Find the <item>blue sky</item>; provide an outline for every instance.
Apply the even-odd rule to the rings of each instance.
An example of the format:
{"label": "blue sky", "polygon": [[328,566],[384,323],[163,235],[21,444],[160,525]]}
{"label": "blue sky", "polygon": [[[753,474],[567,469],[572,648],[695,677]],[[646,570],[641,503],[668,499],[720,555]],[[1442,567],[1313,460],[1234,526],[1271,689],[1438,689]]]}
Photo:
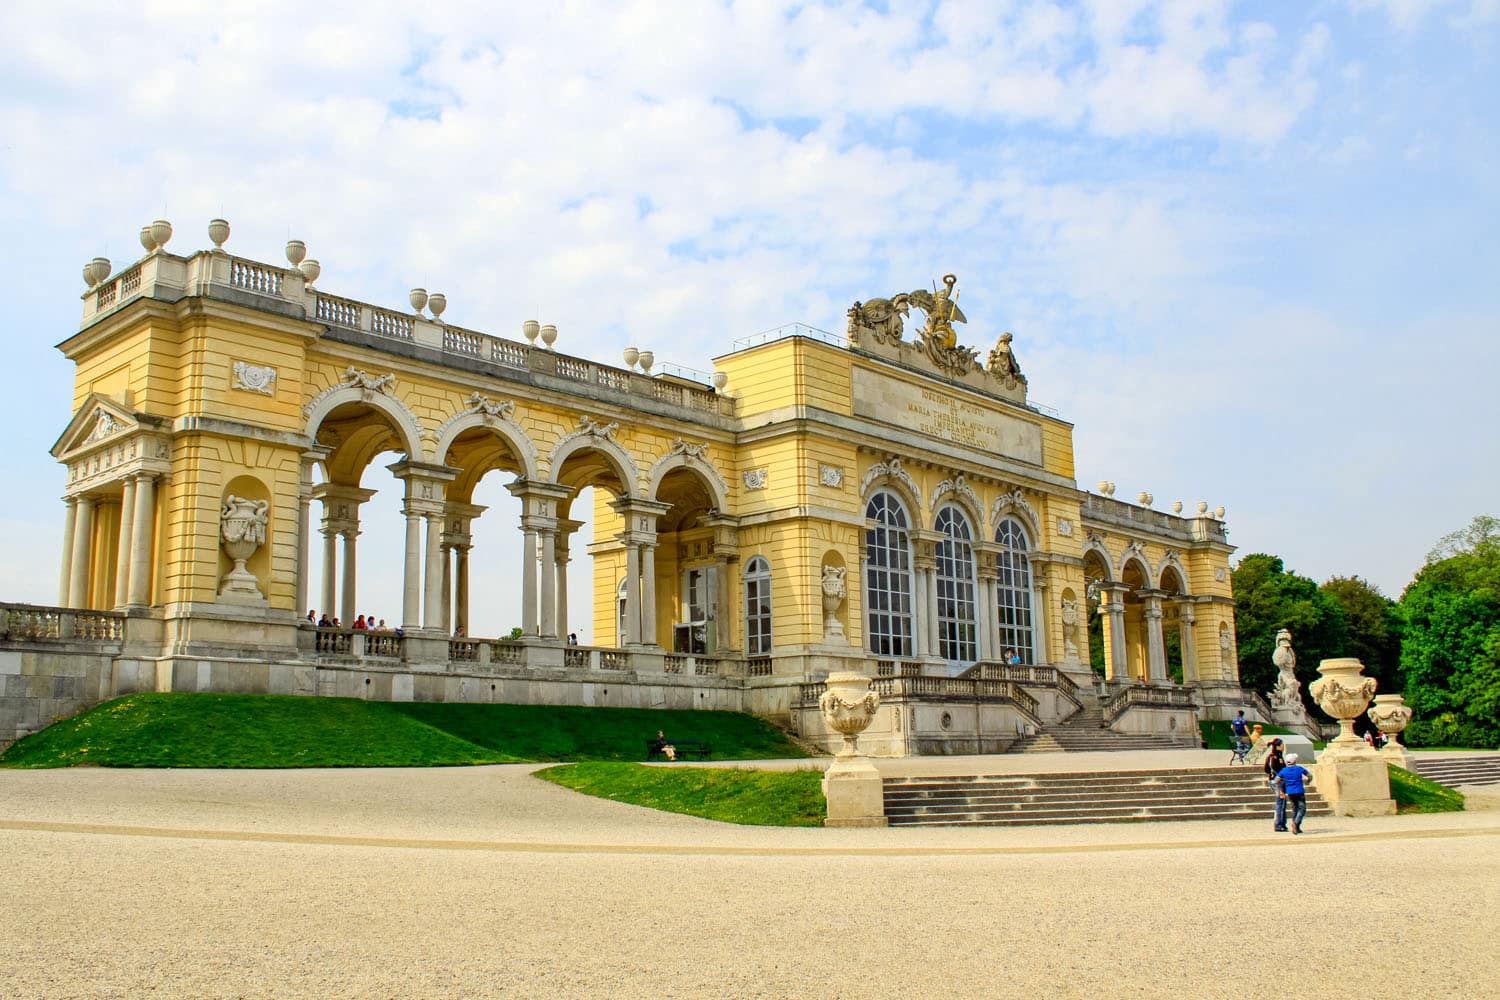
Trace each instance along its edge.
{"label": "blue sky", "polygon": [[[1307,575],[1359,574],[1398,594],[1437,537],[1498,506],[1496,377],[1500,332],[1499,1],[1425,0],[1251,4],[1192,2],[586,5],[495,10],[488,5],[361,3],[357,17],[331,6],[267,2],[246,13],[166,1],[112,8],[21,1],[0,11],[1,216],[11,323],[0,405],[9,438],[0,471],[12,487],[0,512],[4,598],[54,601],[63,475],[45,452],[68,419],[70,368],[53,347],[78,325],[81,265],[97,254],[124,265],[140,253],[134,232],[156,216],[175,222],[174,252],[204,248],[209,217],[230,219],[232,253],[276,262],[287,237],[304,238],[330,292],[397,306],[413,285],[448,293],[450,322],[511,337],[532,314],[560,326],[559,350],[612,362],[628,344],[700,370],[740,336],[796,319],[836,331],[849,303],[959,274],[971,342],[984,349],[1008,329],[1035,396],[1075,422],[1079,483],[1115,480],[1122,495],[1223,504],[1240,551],[1273,551]],[[372,602],[399,606],[397,517],[372,507],[372,529],[360,544]],[[510,531],[501,484],[489,482],[494,550],[475,588],[505,628]]]}

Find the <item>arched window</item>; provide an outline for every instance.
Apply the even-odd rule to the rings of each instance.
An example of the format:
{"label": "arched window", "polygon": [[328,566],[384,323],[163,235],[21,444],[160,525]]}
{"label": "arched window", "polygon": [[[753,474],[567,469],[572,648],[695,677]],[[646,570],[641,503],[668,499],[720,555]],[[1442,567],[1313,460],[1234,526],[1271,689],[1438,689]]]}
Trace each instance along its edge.
{"label": "arched window", "polygon": [[764,557],[756,556],[747,563],[744,575],[745,597],[745,631],[748,656],[769,656],[772,647],[771,588],[771,575],[769,563]]}
{"label": "arched window", "polygon": [[1015,650],[1023,662],[1034,663],[1031,578],[1028,553],[1029,545],[1023,526],[1016,519],[1007,517],[1001,521],[996,531],[996,540],[1000,546],[997,562],[997,620],[1001,653],[1007,648]]}
{"label": "arched window", "polygon": [[626,581],[622,579],[617,590],[617,625],[616,646],[621,648],[625,645],[627,636],[626,621],[627,621],[628,601]]}
{"label": "arched window", "polygon": [[937,619],[939,631],[939,654],[952,665],[970,665],[978,658],[977,643],[974,560],[970,527],[961,510],[949,505],[939,512],[936,522],[936,531],[944,536],[937,546]]}
{"label": "arched window", "polygon": [[913,651],[911,559],[907,516],[899,500],[889,492],[877,492],[867,504],[866,518],[874,523],[866,532],[865,597],[868,620],[869,651],[880,655],[911,656]]}

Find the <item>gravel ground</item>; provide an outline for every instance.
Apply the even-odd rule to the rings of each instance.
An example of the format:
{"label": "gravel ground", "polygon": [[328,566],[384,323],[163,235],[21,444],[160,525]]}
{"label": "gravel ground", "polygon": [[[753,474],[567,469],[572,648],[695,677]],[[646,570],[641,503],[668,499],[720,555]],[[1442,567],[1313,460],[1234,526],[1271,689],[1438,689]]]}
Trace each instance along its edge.
{"label": "gravel ground", "polygon": [[734,827],[587,798],[530,777],[533,765],[479,768],[323,771],[0,771],[0,996],[307,996],[916,997],[935,996],[1240,997],[1248,993],[1470,998],[1500,995],[1500,954],[1492,940],[1500,919],[1500,816],[1493,812],[1316,821],[1305,836],[1272,835],[1268,820],[988,830],[783,830]]}

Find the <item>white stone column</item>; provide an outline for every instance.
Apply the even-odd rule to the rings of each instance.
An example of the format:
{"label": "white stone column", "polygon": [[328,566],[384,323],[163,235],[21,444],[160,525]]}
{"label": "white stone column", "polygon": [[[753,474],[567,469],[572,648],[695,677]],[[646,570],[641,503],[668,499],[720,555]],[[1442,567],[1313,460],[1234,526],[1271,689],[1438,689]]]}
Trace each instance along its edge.
{"label": "white stone column", "polygon": [[1185,600],[1180,603],[1180,617],[1179,630],[1184,684],[1196,684],[1198,680],[1194,628],[1196,621],[1195,609],[1191,600]]}
{"label": "white stone column", "polygon": [[325,524],[322,530],[324,540],[323,547],[323,557],[322,602],[321,614],[332,620],[337,614],[337,544],[338,532]]}
{"label": "white stone column", "polygon": [[442,586],[442,537],[443,519],[440,512],[423,513],[426,521],[426,552],[424,614],[424,625],[428,630],[444,631]]}
{"label": "white stone column", "polygon": [[538,542],[536,529],[525,527],[523,517],[522,580],[522,627],[524,635],[533,636],[538,635]]}
{"label": "white stone column", "polygon": [[67,608],[71,595],[70,580],[71,576],[76,514],[76,499],[69,497],[64,499],[65,507],[65,521],[63,533],[63,541],[59,577],[59,587],[58,606]]}
{"label": "white stone column", "polygon": [[342,588],[341,597],[342,623],[345,628],[351,627],[357,614],[357,537],[360,531],[355,527],[346,527],[342,532],[343,546]]}
{"label": "white stone column", "polygon": [[122,485],[122,494],[119,529],[116,550],[116,572],[114,606],[119,607],[125,605],[129,598],[129,582],[131,562],[131,533],[133,528],[136,493],[136,484],[133,478],[127,478]]}
{"label": "white stone column", "polygon": [[556,544],[556,625],[558,636],[565,639],[570,634],[568,615],[568,586],[567,567],[570,560],[570,536],[573,529],[566,528],[559,531]]}
{"label": "white stone column", "polygon": [[1124,587],[1117,585],[1108,588],[1108,603],[1104,606],[1108,616],[1109,636],[1109,661],[1107,665],[1108,680],[1126,683],[1130,682],[1126,646]]}
{"label": "white stone column", "polygon": [[441,546],[442,572],[442,618],[444,630],[450,634],[454,634],[454,626],[455,622],[453,593],[454,581],[454,546],[444,542]]}
{"label": "white stone column", "polygon": [[656,546],[654,542],[640,545],[641,577],[640,587],[643,592],[641,604],[641,642],[646,645],[657,645],[657,616],[656,595],[657,591],[654,555]]}
{"label": "white stone column", "polygon": [[541,584],[540,591],[540,636],[544,638],[557,638],[557,609],[558,597],[557,582],[556,529],[549,527],[539,528],[541,546],[540,557]]}
{"label": "white stone column", "polygon": [[1035,584],[1034,592],[1036,597],[1036,603],[1033,608],[1033,632],[1034,648],[1031,654],[1031,662],[1040,665],[1051,664],[1051,658],[1048,646],[1048,616],[1050,611],[1048,582],[1038,579]]}
{"label": "white stone column", "polygon": [[1148,681],[1153,684],[1169,684],[1166,667],[1163,627],[1163,613],[1160,594],[1149,594],[1144,597],[1144,614],[1147,636],[1147,665]]}
{"label": "white stone column", "polygon": [[455,583],[456,619],[455,625],[462,628],[466,636],[470,634],[469,629],[469,557],[470,545],[461,545],[456,548],[456,579]]}
{"label": "white stone column", "polygon": [[925,651],[929,656],[941,657],[939,616],[938,611],[938,592],[936,568],[935,564],[928,567],[921,575],[925,578],[926,614],[925,630],[927,639]]}
{"label": "white stone column", "polygon": [[301,460],[298,496],[296,572],[295,581],[295,609],[300,618],[310,607],[310,554],[311,536],[310,513],[312,498],[312,479],[317,458],[305,452]]}
{"label": "white stone column", "polygon": [[89,602],[90,565],[92,547],[94,502],[91,497],[81,496],[77,498],[72,551],[72,563],[69,576],[70,588],[67,606],[80,609],[87,607]]}
{"label": "white stone column", "polygon": [[155,476],[142,472],[135,477],[136,486],[132,518],[128,603],[133,606],[147,606],[152,602],[152,565],[154,546],[153,531],[155,523]]}
{"label": "white stone column", "polygon": [[623,639],[623,645],[635,645],[640,643],[641,602],[640,560],[640,547],[635,541],[625,541],[627,559],[626,580],[626,612],[625,619],[626,633]]}
{"label": "white stone column", "polygon": [[411,631],[420,628],[421,566],[421,515],[408,499],[402,510],[405,521],[405,542],[402,617],[403,631]]}

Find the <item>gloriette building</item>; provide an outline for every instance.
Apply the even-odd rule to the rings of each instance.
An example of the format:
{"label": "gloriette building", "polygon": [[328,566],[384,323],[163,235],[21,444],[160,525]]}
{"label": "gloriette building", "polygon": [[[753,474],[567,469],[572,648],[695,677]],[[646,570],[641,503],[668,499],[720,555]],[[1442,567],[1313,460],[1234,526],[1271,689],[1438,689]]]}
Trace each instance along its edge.
{"label": "gloriette building", "polygon": [[[212,248],[183,256],[165,250],[171,227],[159,222],[141,232],[146,255],[117,272],[101,259],[86,267],[81,327],[58,347],[77,367],[70,419],[52,451],[67,470],[57,607],[5,605],[0,741],[112,694],[138,690],[241,691],[382,698],[715,708],[760,712],[826,744],[815,700],[828,671],[852,668],[873,675],[884,706],[861,746],[885,754],[993,751],[1084,711],[1116,730],[1196,739],[1195,718],[1240,707],[1223,509],[1161,510],[1076,484],[1071,424],[1033,402],[1007,333],[985,355],[958,343],[966,321],[953,275],[923,290],[855,303],[839,336],[796,325],[737,343],[702,380],[653,372],[649,355],[619,367],[550,350],[556,331],[528,320],[515,340],[444,323],[442,297],[415,290],[403,307],[367,304],[327,292],[294,240],[287,267],[236,257],[222,249],[229,227],[215,219]],[[522,505],[520,639],[469,635],[468,567],[486,554],[472,546],[475,484],[498,469]],[[387,452],[404,491],[404,593],[398,631],[356,631],[365,469]],[[573,500],[593,486],[593,646],[568,646],[567,577],[581,516]],[[335,612],[346,627],[320,629],[302,619],[310,606]],[[325,572],[309,572],[315,548]]]}

